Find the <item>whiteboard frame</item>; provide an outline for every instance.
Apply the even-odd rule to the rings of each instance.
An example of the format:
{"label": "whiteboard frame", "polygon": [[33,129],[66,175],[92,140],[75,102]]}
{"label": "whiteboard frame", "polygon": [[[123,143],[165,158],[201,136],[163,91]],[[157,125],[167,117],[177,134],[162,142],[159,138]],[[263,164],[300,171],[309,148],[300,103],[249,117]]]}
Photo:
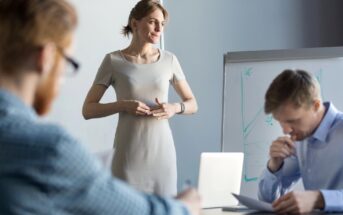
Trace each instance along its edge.
{"label": "whiteboard frame", "polygon": [[225,101],[227,85],[226,80],[226,76],[228,71],[225,71],[226,64],[231,63],[250,62],[273,61],[288,60],[311,59],[334,58],[341,58],[343,55],[343,46],[338,47],[328,47],[312,48],[290,49],[271,50],[251,51],[232,52],[228,52],[224,54],[223,61],[223,82],[222,105],[222,114],[221,137],[221,151],[224,152],[224,124],[226,117],[225,112],[226,108]]}

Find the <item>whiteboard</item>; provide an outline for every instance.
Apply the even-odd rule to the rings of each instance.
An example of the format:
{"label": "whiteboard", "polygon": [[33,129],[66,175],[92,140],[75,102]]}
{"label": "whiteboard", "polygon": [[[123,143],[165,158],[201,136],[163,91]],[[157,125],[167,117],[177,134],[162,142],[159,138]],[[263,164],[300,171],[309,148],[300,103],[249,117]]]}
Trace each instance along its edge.
{"label": "whiteboard", "polygon": [[302,69],[312,73],[318,80],[321,86],[322,97],[324,101],[332,101],[338,109],[343,110],[343,47],[333,47],[331,48],[316,48],[289,50],[255,51],[247,52],[236,52],[224,54],[224,61],[222,131],[222,151],[229,152],[244,152],[244,163],[241,189],[241,193],[253,197],[257,197],[258,180],[261,173],[264,168],[269,157],[269,147],[272,141],[282,134],[281,128],[276,120],[270,115],[266,115],[263,108],[264,104],[264,96],[267,89],[272,80],[281,72],[285,69]]}

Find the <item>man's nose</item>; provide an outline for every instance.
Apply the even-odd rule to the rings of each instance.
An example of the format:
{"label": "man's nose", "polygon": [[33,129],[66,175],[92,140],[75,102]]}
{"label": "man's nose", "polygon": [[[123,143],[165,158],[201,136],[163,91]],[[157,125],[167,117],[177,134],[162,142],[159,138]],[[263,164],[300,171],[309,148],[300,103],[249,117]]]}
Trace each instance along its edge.
{"label": "man's nose", "polygon": [[291,126],[287,123],[280,123],[284,134],[290,134],[293,130]]}

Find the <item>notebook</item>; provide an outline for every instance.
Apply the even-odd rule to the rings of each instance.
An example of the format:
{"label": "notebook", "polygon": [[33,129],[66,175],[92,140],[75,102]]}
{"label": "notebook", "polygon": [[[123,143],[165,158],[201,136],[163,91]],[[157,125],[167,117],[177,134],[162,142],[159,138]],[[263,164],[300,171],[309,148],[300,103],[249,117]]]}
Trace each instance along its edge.
{"label": "notebook", "polygon": [[214,153],[202,153],[201,155],[198,184],[198,189],[202,199],[202,208],[234,207],[238,205],[238,200],[233,197],[230,193],[235,193],[239,194],[240,190],[242,174],[244,155],[243,153],[231,153],[218,152]]}

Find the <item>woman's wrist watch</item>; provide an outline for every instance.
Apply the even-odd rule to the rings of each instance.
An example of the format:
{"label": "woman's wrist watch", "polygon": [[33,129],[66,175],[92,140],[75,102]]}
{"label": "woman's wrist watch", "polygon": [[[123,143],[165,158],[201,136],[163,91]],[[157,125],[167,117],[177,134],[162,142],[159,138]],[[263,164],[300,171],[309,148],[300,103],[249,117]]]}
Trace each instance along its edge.
{"label": "woman's wrist watch", "polygon": [[178,114],[180,114],[184,113],[185,109],[185,106],[183,102],[182,102],[180,103],[179,103],[181,108],[180,112],[176,113]]}

